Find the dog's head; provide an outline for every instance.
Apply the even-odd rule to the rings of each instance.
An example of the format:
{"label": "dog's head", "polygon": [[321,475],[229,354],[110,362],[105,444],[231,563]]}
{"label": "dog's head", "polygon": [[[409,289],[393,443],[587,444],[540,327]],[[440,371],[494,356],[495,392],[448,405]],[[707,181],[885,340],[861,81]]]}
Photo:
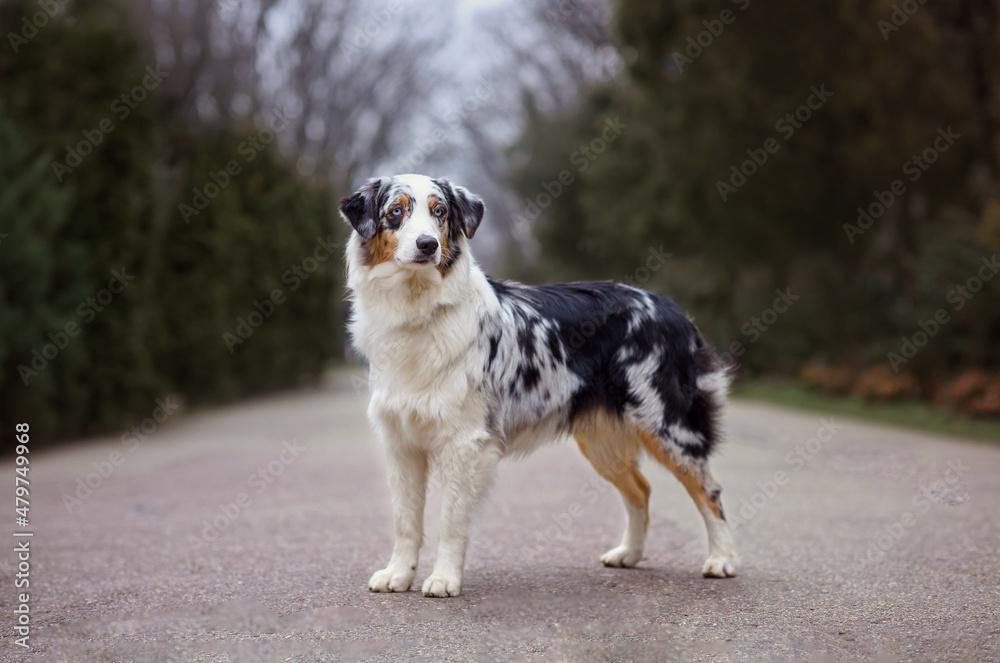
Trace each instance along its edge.
{"label": "dog's head", "polygon": [[472,238],[484,215],[485,207],[481,199],[468,191],[445,180],[410,174],[372,179],[355,193],[341,200],[339,209],[344,220],[351,224],[360,239],[360,260],[368,268],[390,261],[399,267],[411,269],[437,268],[444,276],[461,254],[462,238]]}

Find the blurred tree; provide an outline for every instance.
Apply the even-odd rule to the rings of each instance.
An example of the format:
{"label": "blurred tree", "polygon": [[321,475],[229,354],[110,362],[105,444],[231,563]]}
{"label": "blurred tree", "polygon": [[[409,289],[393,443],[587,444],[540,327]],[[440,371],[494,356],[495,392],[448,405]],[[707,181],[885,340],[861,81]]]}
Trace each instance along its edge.
{"label": "blurred tree", "polygon": [[[30,228],[12,235],[0,248],[14,265],[26,255],[35,257],[25,268],[40,267],[41,297],[22,299],[30,290],[14,288],[7,292],[23,315],[15,324],[23,330],[18,347],[12,347],[8,365],[29,366],[35,352],[58,343],[48,334],[63,334],[67,324],[76,324],[79,330],[36,376],[6,377],[13,402],[40,406],[18,414],[33,417],[31,423],[54,434],[85,433],[126,424],[125,413],[151,411],[164,383],[151,369],[152,358],[138,330],[152,303],[144,294],[148,285],[144,265],[155,197],[148,166],[159,142],[153,104],[143,102],[153,81],[138,60],[138,43],[124,28],[128,17],[113,3],[93,2],[52,15],[18,48],[0,49],[0,95],[8,121],[20,129],[19,141],[32,157],[21,164],[27,167],[47,158],[45,173],[31,168],[21,175],[35,178],[26,199],[52,200],[32,217],[25,198],[14,202],[2,224]],[[37,24],[42,13],[34,3],[19,2],[4,6],[0,15],[0,33],[22,32],[25,19]],[[35,278],[30,271],[19,275],[11,283]],[[32,244],[13,241],[18,235]],[[116,293],[108,289],[113,280]]]}
{"label": "blurred tree", "polygon": [[[167,0],[155,3],[131,0],[140,34],[148,34],[144,57],[171,72],[161,94],[169,116],[185,117],[193,130],[209,132],[250,120],[264,125],[277,110],[289,116],[291,126],[282,133],[282,143],[295,158],[300,171],[326,177],[341,194],[350,191],[360,178],[371,176],[374,165],[387,158],[424,107],[400,101],[415,98],[432,84],[425,73],[450,27],[440,18],[398,1],[312,0],[243,2],[206,0]],[[433,85],[446,86],[448,81],[435,80]]]}
{"label": "blurred tree", "polygon": [[[845,0],[823,8],[789,2],[763,9],[748,2],[716,0],[672,5],[619,0],[615,25],[627,75],[593,87],[575,108],[533,114],[512,159],[514,180],[521,195],[533,200],[582,146],[598,139],[606,118],[620,116],[629,128],[594,161],[571,171],[576,180],[546,208],[538,232],[545,258],[561,275],[622,278],[642,266],[648,249],[663,244],[674,256],[667,268],[653,274],[648,285],[669,291],[691,309],[720,347],[738,341],[749,348],[742,361],[752,371],[791,371],[817,351],[848,364],[883,358],[900,336],[918,329],[918,310],[943,303],[947,290],[930,254],[967,254],[969,236],[985,252],[977,227],[981,211],[998,193],[998,114],[1000,110],[1000,36],[996,3],[979,1],[923,6],[903,24],[891,1],[863,4]],[[957,325],[936,341],[951,351],[926,354],[934,372],[963,361],[1000,361],[996,344],[984,340],[1000,331],[997,307],[980,322],[975,352],[965,345]],[[771,305],[777,289],[789,288],[802,296],[766,333],[745,333],[744,325]],[[844,228],[881,197],[886,207],[860,235]],[[936,165],[916,162],[929,147]],[[890,192],[895,180],[904,193]],[[887,32],[880,20],[899,28]],[[978,260],[966,266],[972,276]]]}
{"label": "blurred tree", "polygon": [[[163,237],[164,251],[157,269],[155,298],[160,303],[157,326],[162,330],[159,358],[161,370],[190,397],[202,401],[217,401],[295,384],[297,376],[312,376],[343,349],[344,335],[341,321],[345,316],[340,242],[346,233],[332,217],[332,203],[328,188],[304,183],[282,164],[272,148],[259,152],[249,150],[251,143],[232,132],[210,138],[175,142],[176,153],[187,154],[191,164],[179,188],[183,193],[178,204],[191,206],[187,213],[170,214]],[[257,135],[255,128],[245,127],[246,135]],[[227,173],[224,166],[234,163],[238,166]]]}
{"label": "blurred tree", "polygon": [[[516,139],[528,123],[544,114],[571,116],[591,81],[612,79],[623,65],[609,28],[613,5],[609,0],[544,0],[533,3],[499,3],[481,12],[475,26],[476,50],[485,73],[481,79],[490,81],[489,93],[481,99],[476,89],[476,112],[462,115],[460,124],[450,132],[458,135],[456,151],[452,142],[441,146],[444,157],[459,161],[455,168],[479,177],[468,184],[487,199],[488,220],[480,234],[491,236],[506,271],[531,279],[538,247],[532,232],[534,227],[519,220],[525,214],[527,190],[515,190],[519,195],[511,196],[510,165],[524,169],[523,175],[540,170],[537,163],[546,159],[544,152],[535,152],[533,142]],[[542,179],[531,182],[531,195],[537,195]]]}
{"label": "blurred tree", "polygon": [[[339,250],[331,246],[346,232],[332,217],[331,192],[325,181],[301,177],[279,154],[273,132],[248,121],[208,128],[160,97],[161,87],[174,73],[143,61],[142,42],[131,33],[132,19],[114,0],[94,0],[65,6],[0,54],[0,365],[0,420],[30,420],[35,441],[124,429],[154,411],[156,399],[177,392],[196,405],[294,385],[316,376],[341,349],[342,332],[334,320],[344,317]],[[0,6],[0,33],[20,35],[39,12],[35,3],[19,2]],[[237,332],[238,317],[257,323],[258,305],[271,313],[229,349],[223,334]],[[178,206],[191,203],[197,189],[204,198],[196,215],[188,216]],[[264,304],[278,286],[288,295],[281,303]],[[295,288],[286,270],[303,274]],[[227,174],[228,163],[237,162],[241,167]]]}
{"label": "blurred tree", "polygon": [[[0,105],[0,263],[0,392],[0,420],[5,426],[28,413],[45,410],[45,404],[53,401],[75,406],[81,402],[80,386],[85,368],[85,356],[80,342],[67,334],[67,324],[78,324],[74,306],[87,296],[83,255],[79,246],[66,246],[54,251],[47,240],[63,228],[69,217],[71,193],[56,186],[51,176],[51,155],[38,154],[26,132],[13,121],[4,107]],[[54,417],[30,422],[41,435],[51,434],[59,423]],[[32,389],[24,389],[26,380]]]}

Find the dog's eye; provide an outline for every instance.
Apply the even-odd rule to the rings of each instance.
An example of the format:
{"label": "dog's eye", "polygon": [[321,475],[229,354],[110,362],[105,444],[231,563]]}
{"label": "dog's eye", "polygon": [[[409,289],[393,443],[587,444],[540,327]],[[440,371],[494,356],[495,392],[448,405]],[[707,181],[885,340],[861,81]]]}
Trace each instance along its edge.
{"label": "dog's eye", "polygon": [[439,219],[444,217],[445,216],[445,212],[444,208],[440,207],[436,207],[433,211],[434,216]]}
{"label": "dog's eye", "polygon": [[397,218],[403,215],[403,211],[401,207],[398,206],[390,209],[389,216]]}

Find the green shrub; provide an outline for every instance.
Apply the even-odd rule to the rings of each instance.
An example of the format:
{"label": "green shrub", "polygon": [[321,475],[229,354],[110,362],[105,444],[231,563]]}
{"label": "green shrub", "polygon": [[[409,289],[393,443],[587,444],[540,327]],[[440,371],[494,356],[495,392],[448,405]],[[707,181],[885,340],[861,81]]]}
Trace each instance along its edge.
{"label": "green shrub", "polygon": [[[28,420],[36,442],[124,429],[153,412],[156,399],[175,392],[193,404],[219,401],[296,385],[320,373],[341,346],[343,309],[339,247],[295,288],[283,274],[312,256],[318,241],[341,240],[341,225],[333,223],[330,191],[295,174],[272,149],[262,150],[248,163],[237,147],[256,127],[220,127],[213,137],[161,104],[154,89],[127,107],[114,103],[150,75],[126,13],[111,1],[98,1],[68,5],[25,43],[0,49],[0,367],[0,426]],[[201,213],[186,222],[178,207],[232,159],[240,159],[243,168]],[[277,287],[288,296],[250,337],[228,347],[224,337]],[[0,7],[0,34],[21,33],[23,15],[39,10],[33,3],[19,2]]]}

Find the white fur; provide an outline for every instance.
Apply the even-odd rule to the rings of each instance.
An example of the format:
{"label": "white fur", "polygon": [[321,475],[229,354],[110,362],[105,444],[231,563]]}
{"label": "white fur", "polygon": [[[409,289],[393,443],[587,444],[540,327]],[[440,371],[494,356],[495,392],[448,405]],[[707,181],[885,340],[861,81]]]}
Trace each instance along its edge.
{"label": "white fur", "polygon": [[[545,385],[545,390],[534,390],[515,399],[505,399],[500,403],[499,418],[504,424],[504,455],[523,456],[560,436],[559,424],[564,418],[571,396],[580,386],[580,379],[561,362],[539,362],[540,376],[539,383]],[[513,309],[506,309],[498,307],[485,317],[497,328],[509,331],[501,337],[491,379],[495,384],[507,384],[512,380],[518,365],[517,353],[521,352],[515,331],[521,331],[523,325],[520,319],[514,317]],[[530,309],[517,308],[520,315],[538,320],[539,324],[533,329],[536,348],[544,348],[545,338],[551,321],[538,319],[537,314]],[[539,418],[538,412],[549,413]]]}
{"label": "white fur", "polygon": [[726,520],[718,519],[709,507],[703,505],[700,510],[707,528],[709,541],[709,555],[703,567],[702,574],[707,577],[733,577],[737,575],[738,559],[732,535]]}
{"label": "white fur", "polygon": [[[408,185],[412,190],[416,198],[413,212],[395,234],[398,244],[396,259],[398,263],[412,263],[424,255],[417,249],[416,240],[422,235],[429,235],[437,239],[439,232],[437,220],[431,215],[427,202],[429,198],[437,193],[431,181],[422,175],[400,175],[393,179],[401,183]],[[442,248],[439,244],[433,258],[434,263],[440,262]]]}
{"label": "white fur", "polygon": [[[638,405],[627,407],[629,414],[645,425],[647,429],[656,430],[661,429],[663,416],[663,403],[652,384],[662,353],[660,347],[651,352],[640,362],[630,365],[627,370],[629,379],[638,397]],[[627,355],[629,351],[626,347],[619,352],[619,356]]]}
{"label": "white fur", "polygon": [[620,567],[635,567],[642,558],[648,526],[648,511],[633,506],[625,499],[625,506],[628,517],[626,529],[621,542],[617,547],[609,550],[600,557],[601,562],[607,566]]}
{"label": "white fur", "polygon": [[730,374],[728,369],[720,369],[710,373],[699,376],[697,380],[697,386],[699,390],[704,391],[710,394],[720,403],[724,402],[727,395],[730,384]]}
{"label": "white fur", "polygon": [[[440,543],[434,570],[422,587],[427,596],[455,596],[461,592],[464,558],[473,516],[491,480],[500,448],[481,427],[487,405],[473,388],[480,370],[470,360],[481,313],[499,305],[483,273],[469,260],[458,261],[445,279],[433,263],[410,266],[405,258],[366,268],[359,259],[360,239],[355,232],[348,243],[348,284],[353,293],[353,314],[349,326],[354,341],[370,362],[371,399],[367,413],[385,445],[394,509],[395,548],[387,568],[374,574],[368,584],[373,591],[406,591],[414,579],[422,536],[422,520],[427,472],[431,463],[440,468],[443,490]],[[423,231],[438,236],[419,223],[410,231],[411,219],[396,234],[403,254]],[[426,200],[417,199],[414,210],[427,210]]]}

